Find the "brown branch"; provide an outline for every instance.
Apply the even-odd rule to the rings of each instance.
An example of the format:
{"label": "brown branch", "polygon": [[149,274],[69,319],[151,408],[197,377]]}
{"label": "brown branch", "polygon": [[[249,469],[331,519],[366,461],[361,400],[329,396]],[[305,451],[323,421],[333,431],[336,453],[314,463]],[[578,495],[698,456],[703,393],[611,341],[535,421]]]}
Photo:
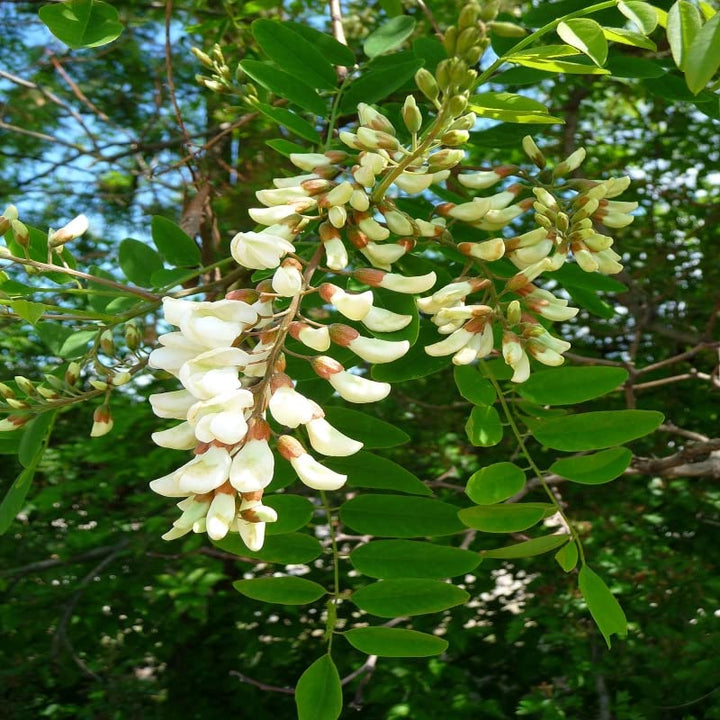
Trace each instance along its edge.
{"label": "brown branch", "polygon": [[[329,0],[329,7],[331,22],[332,33],[335,39],[341,44],[347,46],[347,40],[344,32],[342,14],[342,10],[340,0]],[[348,69],[344,66],[337,66],[336,70],[339,81],[344,80],[347,75]]]}
{"label": "brown branch", "polygon": [[242,682],[246,683],[265,691],[294,695],[296,691],[292,688],[281,687],[264,683],[256,680],[236,670],[229,671],[229,675],[236,677]]}

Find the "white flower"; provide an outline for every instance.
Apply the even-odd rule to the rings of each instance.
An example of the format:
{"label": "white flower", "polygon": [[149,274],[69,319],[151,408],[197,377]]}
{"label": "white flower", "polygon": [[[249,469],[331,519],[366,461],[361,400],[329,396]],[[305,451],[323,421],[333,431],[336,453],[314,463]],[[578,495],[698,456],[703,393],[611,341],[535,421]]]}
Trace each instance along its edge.
{"label": "white flower", "polygon": [[294,246],[285,238],[269,232],[250,232],[237,233],[231,241],[231,253],[234,259],[242,266],[253,269],[270,269],[278,266],[283,256],[289,252],[294,252]]}
{"label": "white flower", "polygon": [[495,238],[477,243],[463,242],[458,244],[458,250],[464,254],[487,261],[494,261],[502,258],[505,253],[505,241],[501,238]]}
{"label": "white flower", "polygon": [[344,181],[327,193],[325,197],[325,201],[329,206],[344,205],[349,201],[354,191],[353,185],[349,181]]}
{"label": "white flower", "polygon": [[178,376],[183,386],[199,399],[208,399],[236,389],[241,386],[237,368],[246,365],[250,359],[249,354],[238,348],[217,348],[200,354],[184,363],[179,371]]}
{"label": "white flower", "polygon": [[441,214],[466,222],[477,222],[487,214],[490,209],[490,201],[486,198],[477,198],[470,202],[452,206],[451,203],[449,209]]}
{"label": "white flower", "polygon": [[373,306],[361,322],[370,330],[376,332],[393,332],[402,329],[412,322],[412,316],[395,313],[386,309]]}
{"label": "white flower", "polygon": [[238,531],[244,543],[250,551],[256,552],[262,549],[264,543],[265,531],[265,523],[261,522],[249,522],[242,519],[237,519],[237,525]]}
{"label": "white flower", "polygon": [[212,302],[194,302],[166,297],[163,300],[165,318],[169,323],[179,326],[184,336],[191,342],[207,349],[231,346],[235,339],[248,327],[255,323],[258,315],[251,305],[239,300],[220,300]]}
{"label": "white flower", "polygon": [[463,174],[459,174],[457,178],[461,185],[468,188],[481,190],[486,189],[495,184],[505,176],[494,171],[479,171]]}
{"label": "white flower", "polygon": [[303,277],[298,267],[294,263],[297,261],[286,261],[275,271],[272,280],[272,289],[279,295],[285,297],[293,297],[301,292],[303,284]]}
{"label": "white flower", "polygon": [[289,187],[273,189],[264,189],[256,191],[255,195],[259,202],[266,206],[270,207],[288,204],[294,200],[308,197],[308,192],[299,185]]}
{"label": "white flower", "polygon": [[88,230],[88,220],[86,216],[82,214],[76,217],[67,224],[58,230],[49,232],[48,242],[55,246],[61,244],[68,242],[81,236]]}
{"label": "white flower", "polygon": [[335,428],[322,417],[316,417],[305,424],[310,442],[314,450],[328,456],[349,456],[359,451],[364,444],[345,435]]}
{"label": "white flower", "polygon": [[373,242],[368,242],[366,246],[359,250],[370,262],[373,266],[390,272],[392,263],[396,262],[399,258],[406,254],[407,250],[403,244],[393,243],[380,245]]}
{"label": "white flower", "polygon": [[301,481],[308,487],[318,490],[336,490],[343,486],[347,480],[347,476],[336,472],[326,467],[313,458],[310,454],[305,453],[297,457],[291,458],[290,463]]}
{"label": "white flower", "polygon": [[267,208],[249,208],[248,215],[258,224],[270,226],[274,224],[291,221],[295,219],[299,220],[300,216],[296,211],[296,205],[286,204]]}
{"label": "white flower", "polygon": [[266,439],[248,439],[246,443],[234,457],[232,461],[229,478],[231,484],[238,492],[245,493],[255,492],[264,488],[272,481],[274,470],[274,456]]}
{"label": "white flower", "polygon": [[197,401],[187,390],[180,390],[161,393],[151,394],[148,398],[151,404],[154,414],[160,418],[175,419],[186,419],[189,408]]}
{"label": "white flower", "polygon": [[304,323],[298,322],[293,322],[290,328],[290,335],[308,347],[321,352],[327,351],[331,344],[331,340],[328,327],[324,325],[316,328],[312,328]]}
{"label": "white flower", "polygon": [[148,365],[153,368],[164,370],[176,376],[181,367],[187,362],[206,350],[204,346],[193,343],[180,332],[165,333],[157,339],[162,346],[152,351],[148,359]]}
{"label": "white flower", "polygon": [[327,240],[323,239],[323,244],[326,256],[326,265],[332,270],[342,270],[348,265],[349,259],[347,251],[344,244],[339,236],[330,236]]}
{"label": "white flower", "polygon": [[431,356],[442,356],[451,354],[457,352],[468,344],[475,334],[463,328],[460,328],[441,341],[432,344],[425,347],[425,352]]}
{"label": "white flower", "polygon": [[151,482],[150,487],[154,492],[167,497],[175,497],[186,496],[190,494],[203,494],[211,491],[222,485],[227,480],[231,462],[230,456],[225,448],[211,446],[206,452],[193,458],[192,460],[170,474]]}
{"label": "white flower", "polygon": [[268,407],[274,419],[281,425],[288,427],[295,428],[299,425],[307,422],[313,417],[314,409],[310,400],[290,387],[284,385],[275,389],[272,395]]}
{"label": "white flower", "polygon": [[347,345],[354,353],[363,359],[371,363],[384,363],[391,362],[405,355],[409,349],[410,345],[409,341],[405,340],[401,341],[389,341],[373,338],[369,338],[358,336]]}
{"label": "white flower", "polygon": [[360,404],[374,402],[384,399],[389,393],[391,388],[390,383],[378,382],[344,371],[330,374],[327,379],[340,396],[347,401]]}
{"label": "white flower", "polygon": [[310,173],[314,168],[329,166],[332,160],[325,155],[317,153],[291,153],[289,157],[291,162],[297,167]]}
{"label": "white flower", "polygon": [[206,521],[206,528],[208,536],[213,540],[221,540],[228,532],[231,524],[235,517],[235,495],[222,492],[218,492],[214,497],[207,512]]}
{"label": "white flower", "polygon": [[362,293],[348,293],[342,289],[329,283],[325,283],[320,286],[320,294],[323,299],[330,303],[343,315],[352,320],[360,321],[366,316],[372,306],[373,300],[373,296],[372,291],[366,291]]}
{"label": "white flower", "polygon": [[243,412],[254,405],[254,398],[252,393],[244,389],[238,389],[212,397],[207,400],[197,402],[189,409],[187,417],[188,421],[194,428],[196,437],[203,442],[210,442],[217,440],[229,446],[239,442],[246,436],[247,426]]}
{"label": "white flower", "polygon": [[198,443],[193,427],[187,422],[184,422],[166,430],[152,433],[152,439],[154,443],[161,447],[180,450],[190,450],[195,448]]}
{"label": "white flower", "polygon": [[413,194],[419,193],[427,190],[434,181],[434,174],[419,174],[407,172],[403,172],[394,180],[394,184],[406,193]]}

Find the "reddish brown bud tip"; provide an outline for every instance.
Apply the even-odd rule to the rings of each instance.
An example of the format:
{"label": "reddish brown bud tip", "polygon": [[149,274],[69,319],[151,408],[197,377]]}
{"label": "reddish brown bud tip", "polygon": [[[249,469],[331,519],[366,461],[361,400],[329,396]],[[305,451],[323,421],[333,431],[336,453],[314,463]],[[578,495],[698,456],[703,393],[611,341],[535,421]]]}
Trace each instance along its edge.
{"label": "reddish brown bud tip", "polygon": [[372,287],[379,287],[383,281],[384,278],[387,273],[383,271],[369,268],[362,268],[353,272],[353,276],[359,281]]}
{"label": "reddish brown bud tip", "polygon": [[344,367],[337,361],[327,356],[317,356],[310,361],[313,369],[317,375],[324,379],[328,379],[332,375],[344,371]]}
{"label": "reddish brown bud tip", "polygon": [[342,324],[333,324],[329,326],[329,332],[331,340],[335,343],[343,347],[347,347],[354,340],[360,336],[359,332],[352,327]]}

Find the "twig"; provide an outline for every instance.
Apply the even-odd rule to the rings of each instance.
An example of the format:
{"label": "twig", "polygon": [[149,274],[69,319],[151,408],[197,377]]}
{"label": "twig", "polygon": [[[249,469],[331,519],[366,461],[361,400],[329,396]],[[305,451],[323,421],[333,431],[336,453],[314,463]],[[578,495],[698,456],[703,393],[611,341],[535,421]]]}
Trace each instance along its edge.
{"label": "twig", "polygon": [[[329,0],[329,7],[331,22],[332,33],[335,39],[341,44],[347,46],[347,40],[344,31],[342,17],[342,10],[340,0]],[[337,66],[336,70],[339,81],[344,80],[347,75],[348,69],[344,66]]]}
{"label": "twig", "polygon": [[229,675],[236,677],[242,682],[246,683],[265,691],[294,695],[296,691],[292,688],[288,688],[271,685],[258,681],[236,670],[229,671]]}
{"label": "twig", "polygon": [[426,16],[431,24],[435,33],[442,39],[443,35],[442,31],[429,8],[423,0],[417,0],[418,5],[422,11]]}

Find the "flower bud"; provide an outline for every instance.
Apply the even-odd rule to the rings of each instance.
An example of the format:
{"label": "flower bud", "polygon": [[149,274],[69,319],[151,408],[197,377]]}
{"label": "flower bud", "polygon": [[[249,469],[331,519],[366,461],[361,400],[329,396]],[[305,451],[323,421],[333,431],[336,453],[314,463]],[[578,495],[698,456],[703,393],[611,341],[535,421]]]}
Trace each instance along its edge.
{"label": "flower bud", "polygon": [[546,166],[546,159],[531,136],[528,135],[522,138],[522,148],[531,161],[541,170]]}
{"label": "flower bud", "polygon": [[313,328],[306,324],[301,322],[296,321],[291,324],[289,332],[291,336],[308,347],[321,352],[328,350],[331,344],[331,340],[328,327],[323,325],[317,328]]}
{"label": "flower bud", "polygon": [[105,403],[94,410],[93,421],[93,425],[90,433],[90,437],[100,437],[110,432],[113,426],[113,421],[109,406]]}
{"label": "flower bud", "polygon": [[[468,99],[465,95],[457,94],[450,98],[447,104],[447,111],[450,117],[457,118],[464,112],[468,104]],[[443,136],[442,142],[448,145],[460,144],[462,143],[454,143],[445,140],[445,136]]]}
{"label": "flower bud", "polygon": [[130,373],[126,371],[124,371],[113,376],[110,383],[114,386],[121,386],[126,384],[130,381],[132,377]]}
{"label": "flower bud", "polygon": [[342,314],[349,319],[358,321],[363,319],[372,305],[373,299],[372,291],[368,291],[361,293],[348,293],[336,286],[329,283],[323,283],[319,288],[319,294],[325,301],[330,303]]}
{"label": "flower bud", "polygon": [[510,38],[517,38],[524,37],[528,32],[520,26],[513,23],[505,22],[500,22],[493,20],[487,24],[488,30],[493,34],[499,37]]}
{"label": "flower bud", "polygon": [[75,239],[84,234],[88,228],[88,220],[86,216],[81,214],[76,217],[63,227],[56,231],[50,231],[48,239],[48,246],[53,248]]}
{"label": "flower bud", "polygon": [[284,260],[280,266],[276,270],[272,279],[272,289],[279,295],[283,297],[293,297],[302,291],[303,283],[302,267],[299,261],[293,258],[289,258]]}
{"label": "flower bud", "polygon": [[328,213],[328,219],[331,225],[338,229],[344,227],[347,220],[347,212],[344,206],[332,206]]}
{"label": "flower bud", "polygon": [[435,102],[439,95],[439,88],[435,78],[429,71],[424,68],[420,68],[415,75],[415,82],[420,90],[430,102]]}
{"label": "flower bud", "polygon": [[393,135],[395,134],[395,129],[391,122],[384,115],[365,103],[359,103],[357,108],[360,122],[362,126]]}
{"label": "flower bud", "polygon": [[140,333],[135,323],[131,321],[125,325],[124,334],[125,342],[129,350],[137,350],[140,345],[141,339]]}
{"label": "flower bud", "polygon": [[553,178],[562,177],[569,174],[578,168],[584,160],[586,156],[586,150],[583,148],[579,148],[553,169]]}
{"label": "flower bud", "polygon": [[464,159],[466,153],[462,150],[456,149],[444,149],[435,153],[428,158],[428,172],[434,172],[447,169],[454,167]]}
{"label": "flower bud", "polygon": [[458,35],[458,28],[455,26],[448,26],[445,32],[442,40],[443,46],[447,54],[451,57],[455,55],[455,48]]}
{"label": "flower bud", "polygon": [[9,415],[9,416],[0,420],[0,432],[12,432],[22,427],[32,419],[32,415]]}
{"label": "flower bud", "polygon": [[24,393],[29,396],[35,393],[35,387],[31,381],[23,376],[17,375],[14,379],[20,391]]}
{"label": "flower bud", "polygon": [[73,361],[69,363],[69,364],[65,374],[65,382],[71,386],[75,385],[78,379],[81,367],[77,362]]}
{"label": "flower bud", "polygon": [[[353,191],[349,199],[350,206],[355,210],[360,212],[364,212],[368,210],[370,203],[367,193],[363,189],[356,188]],[[374,178],[373,183],[374,185]]]}
{"label": "flower bud", "polygon": [[506,311],[506,315],[509,325],[512,326],[516,325],[520,322],[521,316],[521,306],[519,300],[514,300],[509,303]]}
{"label": "flower bud", "polygon": [[105,354],[109,356],[114,356],[115,352],[115,347],[112,332],[113,331],[109,329],[107,329],[101,333],[100,338],[100,347]]}
{"label": "flower bud", "polygon": [[413,294],[425,292],[434,286],[437,279],[436,274],[433,272],[420,276],[406,276],[398,274],[388,273],[379,270],[367,269],[359,269],[352,274],[357,280],[373,287],[380,287],[391,290],[396,292]]}
{"label": "flower bud", "polygon": [[0,395],[4,398],[15,398],[15,392],[7,385],[1,382],[0,383]]}
{"label": "flower bud", "polygon": [[408,95],[403,105],[402,112],[403,122],[410,133],[415,134],[419,131],[422,125],[422,114],[416,103],[414,96]]}
{"label": "flower bud", "polygon": [[27,247],[29,243],[29,232],[27,228],[23,223],[16,219],[10,220],[10,226],[12,230],[15,241],[23,247]]}

